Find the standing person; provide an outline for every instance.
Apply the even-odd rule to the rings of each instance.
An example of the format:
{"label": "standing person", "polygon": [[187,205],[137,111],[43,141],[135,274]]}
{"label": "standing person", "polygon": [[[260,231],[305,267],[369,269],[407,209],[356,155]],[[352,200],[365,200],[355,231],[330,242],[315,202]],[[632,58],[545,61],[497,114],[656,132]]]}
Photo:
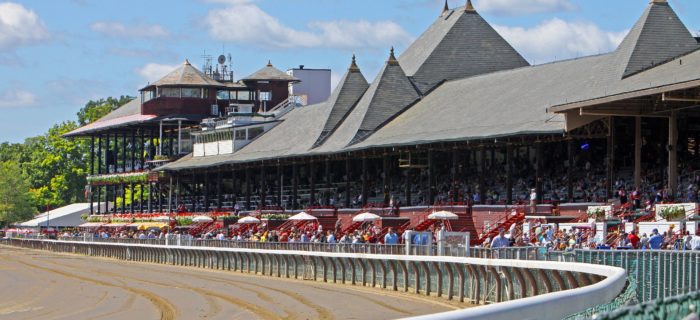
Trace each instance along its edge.
{"label": "standing person", "polygon": [[630,243],[634,249],[637,249],[640,241],[640,239],[637,235],[637,232],[634,230],[633,229],[627,237]]}
{"label": "standing person", "polygon": [[499,230],[499,235],[498,235],[492,240],[491,244],[491,248],[498,248],[509,247],[510,245],[510,241],[509,239],[505,237],[505,231],[502,227]]}
{"label": "standing person", "polygon": [[384,238],[384,244],[389,245],[394,245],[398,244],[398,235],[397,235],[392,227],[390,227],[389,226],[388,231]]}
{"label": "standing person", "polygon": [[664,237],[659,234],[658,229],[653,229],[652,234],[649,239],[649,245],[652,250],[657,250],[661,249],[661,247],[664,241]]}
{"label": "standing person", "polygon": [[537,193],[535,188],[531,189],[530,197],[530,201],[531,213],[534,214],[536,213],[537,197]]}

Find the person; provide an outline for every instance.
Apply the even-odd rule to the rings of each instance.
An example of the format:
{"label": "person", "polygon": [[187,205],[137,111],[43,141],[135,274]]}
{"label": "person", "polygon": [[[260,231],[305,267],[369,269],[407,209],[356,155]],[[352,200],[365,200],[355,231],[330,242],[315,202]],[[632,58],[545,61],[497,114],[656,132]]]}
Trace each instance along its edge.
{"label": "person", "polygon": [[627,237],[629,241],[633,248],[638,248],[638,245],[640,241],[640,239],[637,235],[637,232],[634,230],[632,230]]}
{"label": "person", "polygon": [[531,213],[536,213],[537,195],[536,189],[532,188],[534,189],[531,189],[530,197],[530,201]]}
{"label": "person", "polygon": [[336,242],[335,233],[332,231],[327,231],[327,243],[331,244],[335,244]]}
{"label": "person", "polygon": [[696,231],[696,235],[692,236],[692,237],[689,242],[689,249],[692,250],[700,250],[700,230],[698,231]]}
{"label": "person", "polygon": [[390,245],[394,245],[398,244],[398,235],[395,233],[393,228],[389,226],[388,231],[384,238],[384,244]]}
{"label": "person", "polygon": [[663,236],[659,235],[658,229],[652,229],[652,234],[649,239],[649,245],[652,250],[657,250],[661,249],[661,247],[664,241]]}
{"label": "person", "polygon": [[505,231],[502,227],[499,230],[499,235],[496,236],[491,242],[491,248],[496,248],[509,247],[510,245],[510,241],[509,239],[505,237]]}

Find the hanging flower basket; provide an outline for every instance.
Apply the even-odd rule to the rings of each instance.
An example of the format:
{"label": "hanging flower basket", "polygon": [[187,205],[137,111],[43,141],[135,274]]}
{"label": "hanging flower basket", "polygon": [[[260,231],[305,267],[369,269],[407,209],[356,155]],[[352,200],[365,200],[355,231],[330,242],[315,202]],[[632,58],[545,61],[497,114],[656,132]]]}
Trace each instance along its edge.
{"label": "hanging flower basket", "polygon": [[682,206],[668,206],[660,209],[659,216],[668,221],[682,220],[682,219],[686,218],[686,212],[684,207]]}
{"label": "hanging flower basket", "polygon": [[592,208],[591,210],[590,208],[587,212],[589,219],[604,220],[606,217],[606,210],[602,208]]}
{"label": "hanging flower basket", "polygon": [[148,172],[132,172],[134,173],[115,174],[111,174],[91,176],[87,177],[87,181],[89,185],[100,186],[106,185],[129,184],[137,184],[144,183],[148,182]]}

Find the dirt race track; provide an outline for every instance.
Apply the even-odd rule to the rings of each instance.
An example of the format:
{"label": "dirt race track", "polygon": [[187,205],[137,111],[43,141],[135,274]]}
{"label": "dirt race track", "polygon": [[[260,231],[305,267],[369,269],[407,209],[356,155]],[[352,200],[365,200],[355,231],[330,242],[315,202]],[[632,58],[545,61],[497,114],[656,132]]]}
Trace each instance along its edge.
{"label": "dirt race track", "polygon": [[457,309],[443,300],[362,287],[266,277],[229,272],[163,265],[128,262],[0,246],[0,319],[236,319],[390,319]]}

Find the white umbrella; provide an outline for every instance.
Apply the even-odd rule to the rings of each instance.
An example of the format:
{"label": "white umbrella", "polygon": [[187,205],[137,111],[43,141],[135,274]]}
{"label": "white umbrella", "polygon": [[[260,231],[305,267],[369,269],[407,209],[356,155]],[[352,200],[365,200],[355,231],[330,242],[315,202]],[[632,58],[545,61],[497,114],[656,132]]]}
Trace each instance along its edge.
{"label": "white umbrella", "polygon": [[428,215],[428,219],[435,220],[456,220],[458,219],[458,215],[448,211],[438,211],[432,213]]}
{"label": "white umbrella", "polygon": [[297,214],[288,218],[288,220],[303,221],[317,220],[317,218],[305,212],[301,212]]}
{"label": "white umbrella", "polygon": [[213,222],[214,220],[213,218],[206,216],[197,216],[193,218],[192,221],[196,223],[209,222]]}
{"label": "white umbrella", "polygon": [[155,218],[152,220],[162,222],[166,222],[170,221],[170,217],[168,216],[159,216]]}
{"label": "white umbrella", "polygon": [[364,212],[366,213],[361,213],[353,217],[352,220],[355,222],[368,222],[378,220],[382,219],[381,218],[381,217],[375,214],[368,212]]}
{"label": "white umbrella", "polygon": [[257,218],[251,216],[247,216],[242,218],[241,218],[236,222],[239,224],[256,224],[260,223],[260,220]]}

